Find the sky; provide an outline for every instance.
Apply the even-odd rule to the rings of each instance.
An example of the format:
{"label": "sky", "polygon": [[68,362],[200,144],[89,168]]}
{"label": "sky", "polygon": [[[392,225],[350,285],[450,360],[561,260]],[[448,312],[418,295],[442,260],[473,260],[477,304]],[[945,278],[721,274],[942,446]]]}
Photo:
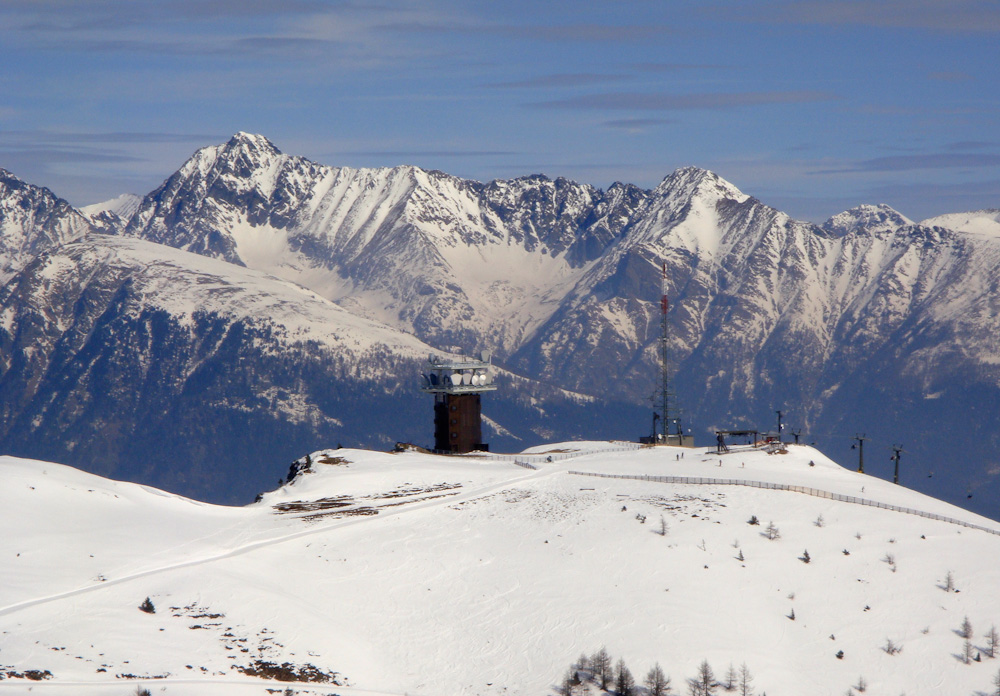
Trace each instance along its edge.
{"label": "sky", "polygon": [[818,222],[855,205],[887,203],[915,221],[949,212],[1000,207],[1000,4],[994,0],[615,0],[452,2],[448,0],[349,2],[302,0],[0,0],[0,166],[79,205],[153,190],[200,147],[222,143],[238,130],[263,134],[284,152],[334,166],[369,167],[411,164],[481,181],[541,173],[606,187],[617,180],[651,188],[676,168],[691,165],[713,170],[745,192],[800,219]]}

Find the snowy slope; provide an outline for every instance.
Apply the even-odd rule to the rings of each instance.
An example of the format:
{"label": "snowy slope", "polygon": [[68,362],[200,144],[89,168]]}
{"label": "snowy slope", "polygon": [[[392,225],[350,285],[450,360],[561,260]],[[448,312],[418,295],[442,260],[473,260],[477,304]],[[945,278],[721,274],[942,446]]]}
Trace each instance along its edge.
{"label": "snowy slope", "polygon": [[920,223],[925,226],[938,226],[976,235],[991,237],[1000,237],[1000,210],[994,209],[983,210],[960,213],[947,214],[930,218]]}
{"label": "snowy slope", "polygon": [[[968,694],[988,690],[998,663],[985,656],[965,665],[957,630],[966,616],[972,621],[974,656],[985,648],[984,633],[1000,619],[998,536],[959,523],[1000,530],[1000,524],[877,479],[841,469],[815,449],[791,446],[787,455],[737,449],[726,455],[666,448],[624,451],[607,443],[566,443],[522,455],[536,470],[502,460],[328,449],[310,456],[311,469],[250,507],[222,509],[130,484],[117,483],[44,462],[0,458],[0,507],[4,526],[18,533],[0,538],[0,673],[5,694],[125,694],[139,682],[157,693],[250,695],[281,692],[287,686],[302,694],[549,694],[580,653],[604,647],[625,661],[639,679],[658,661],[681,693],[704,659],[721,679],[729,664],[748,664],[757,693],[839,695],[864,677],[871,693]],[[693,482],[703,477],[803,487],[953,518],[950,522],[784,490]],[[689,477],[687,484],[638,479],[647,476]],[[148,595],[157,611],[149,615],[136,608]],[[763,530],[772,521],[781,537],[770,541]],[[889,639],[904,649],[893,656],[883,650]],[[944,591],[949,570],[958,592]],[[251,675],[269,671],[276,681]],[[16,675],[48,676],[38,682]]]}

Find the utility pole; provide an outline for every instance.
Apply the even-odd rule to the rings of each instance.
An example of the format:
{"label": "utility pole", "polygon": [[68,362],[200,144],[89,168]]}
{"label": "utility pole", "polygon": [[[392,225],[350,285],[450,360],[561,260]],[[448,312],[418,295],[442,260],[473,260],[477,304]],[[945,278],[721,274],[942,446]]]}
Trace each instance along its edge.
{"label": "utility pole", "polygon": [[792,431],[792,434],[794,438],[794,444],[798,445],[799,443],[799,437],[801,433],[801,429],[796,429]]}
{"label": "utility pole", "polygon": [[782,440],[781,438],[782,432],[782,422],[783,412],[780,410],[776,410],[778,427],[777,430],[778,440],[779,444]]}
{"label": "utility pole", "polygon": [[901,445],[894,445],[892,447],[894,453],[891,458],[894,462],[894,483],[899,484],[899,469],[901,454],[904,451]]}
{"label": "utility pole", "polygon": [[860,435],[855,435],[852,439],[856,440],[856,444],[851,446],[852,449],[858,449],[859,453],[859,462],[858,473],[864,473],[863,448],[863,443],[869,439],[865,437],[865,433]]}

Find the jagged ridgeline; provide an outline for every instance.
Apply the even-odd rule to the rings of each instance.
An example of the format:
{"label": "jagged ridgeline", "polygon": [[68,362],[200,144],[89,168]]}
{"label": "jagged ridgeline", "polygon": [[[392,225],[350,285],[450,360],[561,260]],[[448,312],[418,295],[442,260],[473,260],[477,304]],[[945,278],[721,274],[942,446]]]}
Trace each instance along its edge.
{"label": "jagged ridgeline", "polygon": [[[358,169],[329,167],[282,153],[263,137],[240,133],[224,144],[202,149],[151,194],[88,208],[88,229],[106,232],[57,247],[42,257],[22,254],[8,263],[0,341],[5,368],[0,387],[17,399],[4,403],[5,446],[93,468],[106,461],[56,415],[70,403],[88,403],[73,420],[124,444],[107,449],[127,470],[172,477],[156,481],[169,488],[183,477],[204,477],[186,492],[206,497],[218,481],[246,475],[244,471],[275,471],[308,449],[344,443],[386,447],[397,440],[431,442],[431,406],[416,392],[418,363],[430,350],[492,351],[496,362],[519,375],[484,401],[488,440],[497,448],[519,448],[547,439],[636,437],[650,430],[650,398],[657,384],[659,269],[666,262],[671,296],[670,351],[678,402],[698,442],[709,444],[712,428],[770,427],[779,408],[788,425],[844,463],[852,459],[850,435],[867,433],[866,472],[891,475],[891,443],[906,445],[902,482],[995,516],[1000,497],[997,473],[1000,368],[993,345],[1000,332],[1000,234],[996,211],[945,217],[918,225],[888,207],[861,206],[818,226],[788,218],[704,169],[680,168],[651,191],[620,183],[605,190],[539,175],[483,184],[413,167]],[[107,334],[73,329],[74,320],[39,307],[29,315],[24,302],[33,283],[48,289],[79,243],[99,247],[116,269],[125,253],[159,256],[176,247],[159,280],[148,279],[152,262],[136,262],[113,293],[77,270],[80,298],[111,295],[106,322],[131,302],[175,319],[190,348],[161,344],[172,333],[149,330],[148,345],[171,354],[148,356],[147,365],[191,358],[172,378],[174,391],[141,405],[149,413],[106,424],[94,404],[76,393],[110,361],[108,350],[82,354],[71,339],[118,342]],[[52,355],[76,373],[35,365],[45,351],[27,343],[26,325],[51,337]],[[277,286],[308,301],[285,298],[252,313],[229,298],[271,295]],[[142,392],[152,366],[115,372],[131,393]],[[172,304],[180,283],[192,283],[190,305],[179,310]],[[35,229],[6,216],[3,228]],[[192,421],[191,433],[179,432],[180,413]],[[212,373],[212,398],[200,380]],[[203,272],[186,273],[200,256]],[[65,217],[83,217],[66,205]],[[143,452],[113,455],[124,447]]]}

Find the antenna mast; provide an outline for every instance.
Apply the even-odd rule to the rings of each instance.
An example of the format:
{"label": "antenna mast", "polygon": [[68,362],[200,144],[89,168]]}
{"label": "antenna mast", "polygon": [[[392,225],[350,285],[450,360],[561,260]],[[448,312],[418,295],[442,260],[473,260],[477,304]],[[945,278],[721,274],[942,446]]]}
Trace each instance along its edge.
{"label": "antenna mast", "polygon": [[661,396],[662,400],[661,409],[661,422],[663,434],[663,443],[668,445],[670,416],[669,405],[669,381],[668,358],[668,325],[667,318],[669,307],[669,303],[667,295],[667,282],[666,263],[662,262],[661,298]]}

